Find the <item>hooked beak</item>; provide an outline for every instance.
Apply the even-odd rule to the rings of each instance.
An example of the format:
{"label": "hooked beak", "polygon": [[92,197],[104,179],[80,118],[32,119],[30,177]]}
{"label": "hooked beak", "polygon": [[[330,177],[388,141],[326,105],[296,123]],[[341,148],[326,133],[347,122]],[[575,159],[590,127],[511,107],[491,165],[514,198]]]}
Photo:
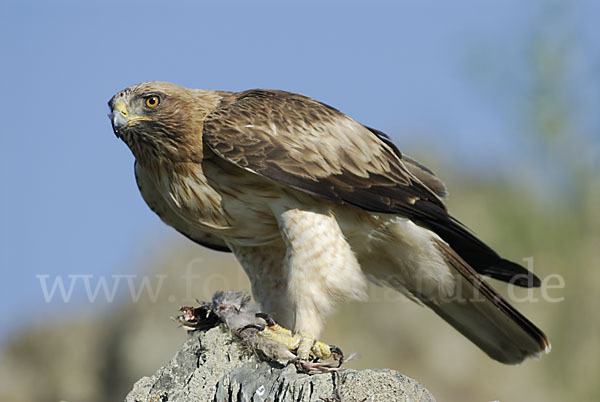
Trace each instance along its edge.
{"label": "hooked beak", "polygon": [[148,117],[143,117],[130,114],[127,109],[125,103],[121,102],[112,107],[112,112],[107,115],[111,120],[114,132],[118,137],[121,130],[128,127],[131,124],[138,121],[151,121],[152,119]]}

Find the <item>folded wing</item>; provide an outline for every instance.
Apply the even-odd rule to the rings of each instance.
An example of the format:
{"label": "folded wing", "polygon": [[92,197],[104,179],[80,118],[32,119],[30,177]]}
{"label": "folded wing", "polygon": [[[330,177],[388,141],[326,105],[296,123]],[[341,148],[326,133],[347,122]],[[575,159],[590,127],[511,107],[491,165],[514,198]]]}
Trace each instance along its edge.
{"label": "folded wing", "polygon": [[207,116],[204,122],[203,141],[217,155],[241,168],[266,177],[317,197],[379,213],[399,214],[437,233],[463,259],[479,273],[526,287],[539,286],[539,279],[523,267],[502,258],[449,215],[441,199],[446,193],[445,186],[430,170],[412,159],[403,156],[384,133],[365,127],[332,107],[303,96],[281,91],[252,90],[239,93]]}

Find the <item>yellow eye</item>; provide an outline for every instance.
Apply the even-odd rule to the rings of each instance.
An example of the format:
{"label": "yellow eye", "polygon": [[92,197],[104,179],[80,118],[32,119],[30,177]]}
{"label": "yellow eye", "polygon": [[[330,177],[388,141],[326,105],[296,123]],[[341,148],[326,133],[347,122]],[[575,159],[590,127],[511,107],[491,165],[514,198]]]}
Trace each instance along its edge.
{"label": "yellow eye", "polygon": [[154,108],[158,106],[160,104],[160,100],[158,96],[151,96],[145,99],[145,105],[150,108]]}

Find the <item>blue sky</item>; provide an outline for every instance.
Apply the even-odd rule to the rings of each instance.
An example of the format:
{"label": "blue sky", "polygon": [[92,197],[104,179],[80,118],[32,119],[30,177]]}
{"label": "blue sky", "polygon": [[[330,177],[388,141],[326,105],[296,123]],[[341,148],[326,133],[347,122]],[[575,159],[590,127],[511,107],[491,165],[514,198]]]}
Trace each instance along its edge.
{"label": "blue sky", "polygon": [[[445,159],[467,166],[480,166],[484,170],[506,162],[522,148],[514,110],[496,103],[480,89],[469,67],[474,51],[483,47],[499,71],[520,73],[522,44],[539,14],[539,3],[518,1],[396,2],[291,2],[105,1],[92,3],[73,1],[7,1],[0,4],[1,86],[2,123],[0,173],[2,179],[0,240],[2,273],[0,289],[0,338],[18,323],[23,325],[23,308],[33,312],[32,317],[41,317],[54,306],[45,305],[37,275],[132,273],[162,238],[177,238],[148,210],[138,193],[132,171],[133,159],[126,147],[112,135],[105,102],[118,90],[144,80],[166,80],[190,87],[241,90],[255,87],[278,88],[303,93],[335,106],[361,122],[390,133],[401,150],[411,153],[403,144],[425,147],[437,140],[436,150],[447,147]],[[593,29],[600,7],[590,1],[581,3],[571,16],[583,40],[582,52],[597,52],[600,38]],[[509,79],[494,84],[504,88],[519,84]]]}

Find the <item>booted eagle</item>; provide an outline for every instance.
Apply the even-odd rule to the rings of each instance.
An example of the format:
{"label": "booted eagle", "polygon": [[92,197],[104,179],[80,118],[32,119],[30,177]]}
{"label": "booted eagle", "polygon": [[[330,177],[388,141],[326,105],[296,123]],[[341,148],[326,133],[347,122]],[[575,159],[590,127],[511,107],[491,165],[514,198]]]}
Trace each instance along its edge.
{"label": "booted eagle", "polygon": [[527,287],[540,287],[540,279],[520,265],[502,258],[450,215],[443,201],[447,188],[428,168],[402,154],[384,133],[361,124],[332,107],[308,97],[284,91],[255,89],[241,92],[189,89],[165,82],[145,82],[118,92],[109,102],[114,133],[127,144],[135,157],[135,176],[142,196],[150,208],[166,223],[195,242],[209,248],[233,253],[250,278],[254,299],[290,332],[272,325],[273,339],[288,336],[290,349],[295,348],[300,358],[327,357],[328,351],[316,341],[336,300],[364,299],[368,279],[394,289],[427,306],[498,362],[513,364],[551,350],[546,335],[493,290],[481,275]]}

